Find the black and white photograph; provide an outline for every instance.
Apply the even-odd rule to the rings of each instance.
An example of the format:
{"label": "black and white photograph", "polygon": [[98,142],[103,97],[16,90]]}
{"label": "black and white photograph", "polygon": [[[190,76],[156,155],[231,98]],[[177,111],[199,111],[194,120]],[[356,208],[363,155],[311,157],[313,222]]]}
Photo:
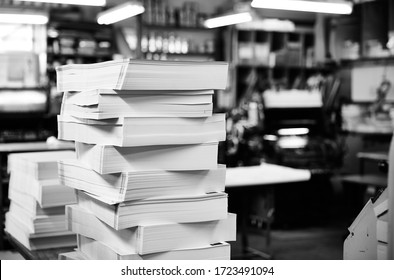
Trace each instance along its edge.
{"label": "black and white photograph", "polygon": [[[285,264],[294,268],[295,261],[311,269],[311,275],[296,274],[295,279],[320,274],[330,263],[346,269],[346,274],[335,273],[333,277],[367,277],[365,260],[379,268],[383,260],[394,260],[394,165],[390,164],[394,157],[394,0],[0,0],[0,261],[20,269],[26,263],[26,272],[32,260],[48,261],[66,274],[93,261],[107,261],[114,277],[148,279],[184,275],[186,279],[227,277],[284,279]],[[32,274],[44,280],[41,267]],[[182,267],[183,262],[194,264],[193,269]],[[153,268],[151,264],[160,264],[163,268]],[[102,272],[105,267],[96,262]]]}

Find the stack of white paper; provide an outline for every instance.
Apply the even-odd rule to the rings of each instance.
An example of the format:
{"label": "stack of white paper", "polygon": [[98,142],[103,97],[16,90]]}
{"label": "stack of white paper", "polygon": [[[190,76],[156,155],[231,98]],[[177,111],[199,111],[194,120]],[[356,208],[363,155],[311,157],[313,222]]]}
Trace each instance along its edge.
{"label": "stack of white paper", "polygon": [[227,84],[228,64],[223,62],[207,62],[165,61],[157,61],[125,59],[92,64],[68,65],[57,68],[57,88],[59,92],[72,91],[81,91],[102,89],[117,90],[153,90],[157,91],[176,90],[199,90],[224,89]]}
{"label": "stack of white paper", "polygon": [[10,174],[9,193],[9,197],[11,202],[9,211],[6,216],[6,223],[5,230],[26,247],[31,250],[35,250],[52,248],[76,246],[76,235],[67,229],[66,224],[65,209],[65,205],[76,203],[76,196],[74,191],[60,183],[58,176],[57,160],[62,159],[75,159],[75,153],[71,151],[55,151],[53,152],[41,152],[10,154],[8,160],[8,165]]}
{"label": "stack of white paper", "polygon": [[225,114],[212,114],[212,97],[215,89],[222,89],[226,86],[227,68],[226,63],[210,62],[161,62],[123,60],[89,65],[70,65],[57,68],[59,91],[65,91],[61,113],[58,117],[59,139],[76,141],[77,160],[59,160],[59,175],[61,183],[76,190],[78,204],[67,207],[67,227],[78,235],[78,251],[60,255],[61,259],[230,259],[230,248],[227,242],[236,239],[236,216],[227,212],[227,195],[224,191],[225,183],[225,166],[218,164],[218,143],[225,140]]}
{"label": "stack of white paper", "polygon": [[173,116],[184,117],[202,117],[212,115],[212,99],[213,91],[193,91],[192,94],[188,92],[182,95],[180,92],[155,94],[155,91],[145,92],[138,92],[128,91],[126,94],[119,90],[119,94],[115,93],[108,93],[108,91],[101,90],[99,91],[93,91],[74,93],[66,93],[64,97],[64,101],[62,105],[62,113],[66,114],[70,114],[77,117],[95,119],[102,119],[115,118],[120,116],[127,117],[137,117],[143,115],[159,117],[169,117]]}
{"label": "stack of white paper", "polygon": [[109,248],[117,255],[121,256],[135,254],[143,255],[157,252],[161,252],[183,248],[202,247],[219,241],[217,240],[235,240],[234,230],[236,219],[235,214],[228,214],[225,219],[208,221],[199,223],[173,223],[169,222],[153,223],[144,223],[144,225],[117,230],[103,222],[94,214],[79,206],[74,205],[68,207],[67,211],[69,227],[74,232],[81,235],[95,240]]}
{"label": "stack of white paper", "polygon": [[122,147],[138,146],[161,145],[188,144],[196,144],[208,142],[216,142],[225,140],[225,118],[224,114],[217,114],[206,117],[191,118],[181,117],[177,118],[173,117],[160,117],[147,113],[132,117],[126,117],[121,115],[115,118],[117,110],[112,110],[111,117],[105,117],[105,119],[99,119],[89,114],[77,114],[72,111],[63,110],[61,115],[58,116],[58,138],[64,140],[68,140],[92,144],[111,145]]}
{"label": "stack of white paper", "polygon": [[146,199],[146,198],[163,196],[196,194],[215,192],[224,192],[225,167],[221,165],[217,169],[201,170],[177,170],[173,171],[165,170],[140,170],[118,173],[104,174],[100,174],[86,166],[82,161],[74,160],[64,160],[59,163],[59,174],[62,184],[75,189],[84,191],[95,195],[97,199],[110,204],[120,203],[124,201]]}
{"label": "stack of white paper", "polygon": [[100,242],[82,235],[78,235],[78,246],[79,250],[60,254],[58,258],[65,260],[89,260],[89,256],[97,256],[98,259],[113,260],[222,260],[227,258],[230,253],[230,244],[224,242],[220,242],[199,247],[176,249],[156,253],[146,254],[143,255],[134,253],[124,255],[116,253],[109,247]]}
{"label": "stack of white paper", "polygon": [[386,188],[373,203],[371,199],[370,199],[349,228],[350,233],[344,243],[344,259],[373,259],[383,260],[388,259],[388,191]]}
{"label": "stack of white paper", "polygon": [[374,203],[374,211],[377,218],[376,229],[377,243],[378,241],[377,248],[377,260],[388,260],[388,192],[387,187],[380,195]]}

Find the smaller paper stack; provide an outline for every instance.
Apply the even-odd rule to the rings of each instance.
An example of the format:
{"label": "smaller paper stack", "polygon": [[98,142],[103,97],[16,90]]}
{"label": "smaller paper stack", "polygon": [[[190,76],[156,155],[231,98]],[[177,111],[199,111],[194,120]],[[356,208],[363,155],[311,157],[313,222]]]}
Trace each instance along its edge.
{"label": "smaller paper stack", "polygon": [[74,159],[76,154],[72,151],[51,151],[46,152],[22,153],[10,154],[8,158],[8,171],[10,175],[9,191],[10,207],[9,211],[6,216],[5,230],[13,237],[29,250],[36,250],[76,246],[76,235],[66,229],[65,209],[65,205],[76,203],[76,196],[73,190],[62,185],[58,177],[58,173],[57,160]]}

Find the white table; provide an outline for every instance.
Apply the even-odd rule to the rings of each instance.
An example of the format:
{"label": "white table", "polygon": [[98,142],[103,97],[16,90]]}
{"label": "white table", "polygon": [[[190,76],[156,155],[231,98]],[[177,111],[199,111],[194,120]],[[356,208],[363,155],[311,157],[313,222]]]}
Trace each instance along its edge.
{"label": "white table", "polygon": [[260,185],[267,185],[287,183],[307,181],[311,178],[311,174],[309,170],[298,169],[272,164],[264,163],[259,166],[240,167],[230,168],[226,168],[226,188],[244,187]]}
{"label": "white table", "polygon": [[267,207],[271,208],[266,210],[269,216],[265,217],[267,221],[267,230],[266,245],[270,252],[270,233],[272,218],[270,216],[275,210],[273,185],[307,181],[311,179],[311,174],[309,170],[296,169],[267,163],[264,163],[258,166],[227,168],[226,173],[226,191],[230,192],[230,196],[233,195],[241,201],[241,207],[239,215],[241,228],[242,240],[241,240],[244,253],[251,253],[266,259],[271,259],[271,254],[254,249],[248,246],[248,240],[247,226],[248,214],[248,209],[250,206],[250,196],[254,195],[261,190],[266,190],[268,203]]}

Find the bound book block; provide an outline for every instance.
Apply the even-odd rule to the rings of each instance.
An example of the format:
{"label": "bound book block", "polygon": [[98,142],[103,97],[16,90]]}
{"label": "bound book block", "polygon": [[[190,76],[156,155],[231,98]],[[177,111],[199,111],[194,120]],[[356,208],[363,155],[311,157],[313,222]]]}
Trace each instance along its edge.
{"label": "bound book block", "polygon": [[120,203],[126,201],[137,200],[163,196],[195,195],[199,195],[212,192],[224,192],[225,186],[225,167],[221,165],[214,169],[206,170],[196,170],[170,171],[159,169],[158,170],[134,171],[106,174],[99,174],[85,165],[81,161],[73,160],[59,162],[59,171],[60,181],[68,187],[87,192],[94,195],[97,199],[110,204]]}
{"label": "bound book block", "polygon": [[67,207],[67,211],[68,228],[74,232],[85,237],[95,240],[109,248],[113,255],[124,256],[136,254],[142,255],[179,249],[186,248],[204,247],[217,242],[226,241],[234,241],[236,237],[236,215],[229,213],[223,219],[217,220],[187,223],[159,222],[149,222],[148,220],[141,222],[141,225],[119,230],[116,230],[99,219],[94,213],[90,212],[79,206],[73,205]]}
{"label": "bound book block", "polygon": [[139,146],[199,144],[209,142],[217,142],[225,140],[225,114],[214,114],[213,116],[205,118],[172,118],[146,117],[142,116],[137,118],[123,117],[105,120],[97,120],[78,118],[66,115],[58,115],[58,139],[81,142],[90,144],[109,145],[124,147]]}
{"label": "bound book block", "polygon": [[79,91],[100,89],[127,90],[193,90],[216,89],[224,89],[227,84],[228,64],[224,62],[197,62],[175,61],[162,61],[140,60],[125,59],[91,64],[74,64],[62,66],[56,68],[57,76],[57,89],[59,92],[70,91]]}
{"label": "bound book block", "polygon": [[101,220],[117,230],[133,227],[146,223],[184,223],[219,220],[227,217],[227,193],[214,193],[192,196],[181,196],[152,198],[134,201],[127,201],[113,205],[102,202],[93,196],[81,191],[77,191],[77,198],[79,206],[95,214]]}

